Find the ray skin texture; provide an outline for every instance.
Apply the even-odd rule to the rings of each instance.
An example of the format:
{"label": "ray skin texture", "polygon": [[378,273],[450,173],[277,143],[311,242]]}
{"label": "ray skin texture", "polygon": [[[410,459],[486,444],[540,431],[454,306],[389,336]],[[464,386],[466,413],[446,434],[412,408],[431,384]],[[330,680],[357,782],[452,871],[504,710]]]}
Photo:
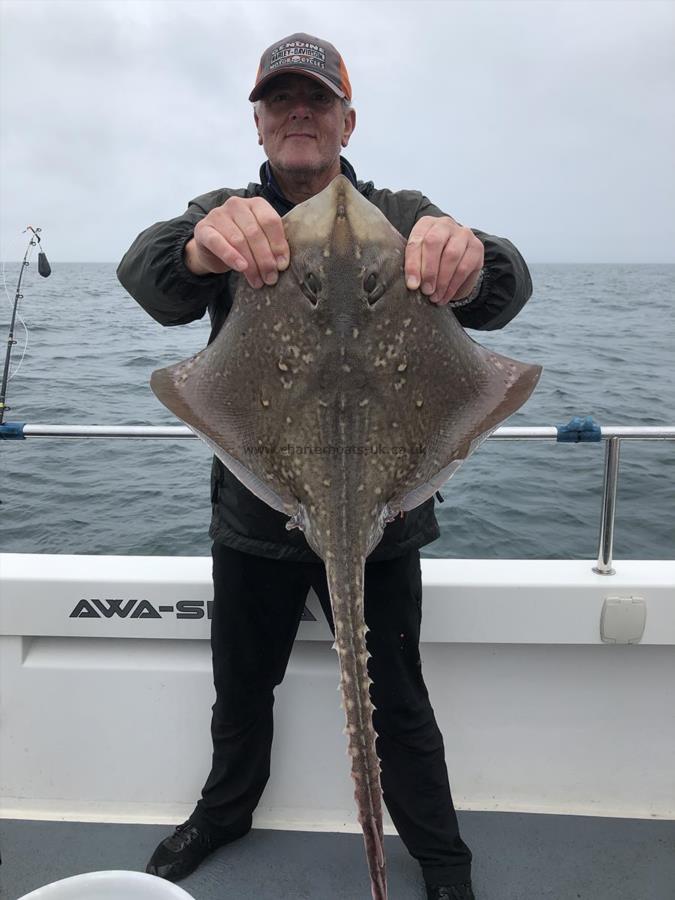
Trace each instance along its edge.
{"label": "ray skin texture", "polygon": [[387,898],[379,761],[375,747],[364,615],[364,564],[381,538],[387,522],[426,501],[493,430],[529,398],[542,369],[489,352],[467,336],[450,309],[433,304],[420,292],[406,289],[404,274],[405,238],[340,174],[319,194],[294,208],[283,220],[292,259],[274,286],[252,289],[240,275],[231,312],[214,342],[193,358],[152,373],[151,387],[161,402],[187,424],[256,496],[289,516],[288,528],[299,527],[325,565],[334,620],[342,699],[359,822],[363,830],[373,899]]}

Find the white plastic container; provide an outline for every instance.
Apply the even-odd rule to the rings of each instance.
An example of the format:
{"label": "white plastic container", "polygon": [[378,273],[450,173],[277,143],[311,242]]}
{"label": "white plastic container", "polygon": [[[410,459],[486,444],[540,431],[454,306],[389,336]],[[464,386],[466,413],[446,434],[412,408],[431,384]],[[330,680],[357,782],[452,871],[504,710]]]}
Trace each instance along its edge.
{"label": "white plastic container", "polygon": [[150,874],[133,871],[113,870],[86,873],[70,877],[48,884],[22,896],[17,900],[195,900],[190,894],[173,883]]}

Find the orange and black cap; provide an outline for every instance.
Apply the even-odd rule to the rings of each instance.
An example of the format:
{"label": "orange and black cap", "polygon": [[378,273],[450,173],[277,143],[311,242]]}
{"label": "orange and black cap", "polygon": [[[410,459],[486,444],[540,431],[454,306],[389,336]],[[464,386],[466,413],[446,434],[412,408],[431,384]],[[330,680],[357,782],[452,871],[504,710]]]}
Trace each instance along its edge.
{"label": "orange and black cap", "polygon": [[262,94],[265,86],[278,75],[288,72],[293,72],[311,77],[329,87],[337,96],[351,100],[352,94],[349,78],[342,57],[331,43],[304,33],[295,33],[278,41],[266,49],[261,57],[254,88],[248,98],[252,102],[258,100]]}

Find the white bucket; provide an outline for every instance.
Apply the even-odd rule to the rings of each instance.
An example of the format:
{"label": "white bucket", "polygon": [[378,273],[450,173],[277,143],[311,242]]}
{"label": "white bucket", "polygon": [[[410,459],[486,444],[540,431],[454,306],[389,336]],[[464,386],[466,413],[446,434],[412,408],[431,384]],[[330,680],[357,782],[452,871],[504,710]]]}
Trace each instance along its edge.
{"label": "white bucket", "polygon": [[193,896],[171,882],[147,873],[119,870],[121,871],[97,871],[73,876],[48,884],[22,896],[17,900],[194,900]]}

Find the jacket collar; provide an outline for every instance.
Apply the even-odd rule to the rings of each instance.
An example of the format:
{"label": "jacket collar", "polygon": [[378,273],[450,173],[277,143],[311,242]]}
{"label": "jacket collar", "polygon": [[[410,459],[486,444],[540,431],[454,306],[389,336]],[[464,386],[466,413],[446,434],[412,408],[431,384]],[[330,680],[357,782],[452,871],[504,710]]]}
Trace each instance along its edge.
{"label": "jacket collar", "polygon": [[[275,209],[282,216],[294,208],[295,204],[290,202],[283,194],[273,174],[268,159],[262,165],[260,169],[260,177],[262,188],[259,194],[265,198]],[[341,155],[340,160],[341,174],[348,178],[355,188],[361,189],[357,180],[355,171],[349,162]]]}

